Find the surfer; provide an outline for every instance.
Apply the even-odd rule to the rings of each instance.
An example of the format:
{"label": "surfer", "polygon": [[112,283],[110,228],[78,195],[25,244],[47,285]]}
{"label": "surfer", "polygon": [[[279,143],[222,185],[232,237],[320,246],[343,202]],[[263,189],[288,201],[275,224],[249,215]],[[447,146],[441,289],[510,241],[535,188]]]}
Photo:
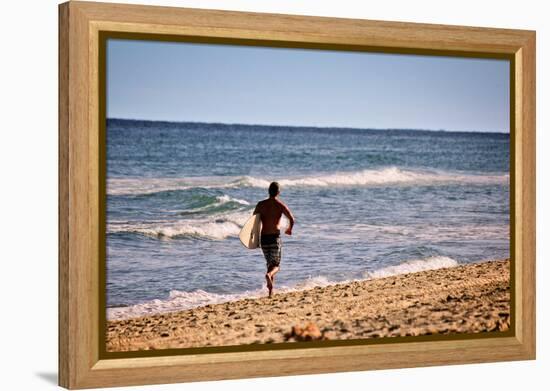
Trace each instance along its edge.
{"label": "surfer", "polygon": [[270,298],[272,294],[275,274],[280,270],[280,265],[282,249],[282,244],[279,225],[282,213],[289,219],[289,225],[285,232],[288,235],[292,235],[292,230],[294,223],[294,217],[289,209],[278,197],[280,193],[280,185],[276,182],[272,182],[268,188],[269,198],[258,202],[253,214],[260,214],[262,226],[260,243],[267,265],[267,271],[265,276]]}

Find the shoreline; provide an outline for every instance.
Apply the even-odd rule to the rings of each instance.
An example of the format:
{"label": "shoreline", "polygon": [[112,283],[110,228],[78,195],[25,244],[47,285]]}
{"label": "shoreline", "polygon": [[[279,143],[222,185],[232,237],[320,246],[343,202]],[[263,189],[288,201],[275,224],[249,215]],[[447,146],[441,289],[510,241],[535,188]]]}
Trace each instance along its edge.
{"label": "shoreline", "polygon": [[319,340],[365,339],[382,337],[505,331],[510,328],[510,301],[509,260],[499,260],[424,271],[381,278],[337,284],[300,291],[276,293],[271,297],[251,298],[217,304],[212,304],[187,310],[118,320],[107,321],[106,334],[107,352],[214,346],[223,346]]}

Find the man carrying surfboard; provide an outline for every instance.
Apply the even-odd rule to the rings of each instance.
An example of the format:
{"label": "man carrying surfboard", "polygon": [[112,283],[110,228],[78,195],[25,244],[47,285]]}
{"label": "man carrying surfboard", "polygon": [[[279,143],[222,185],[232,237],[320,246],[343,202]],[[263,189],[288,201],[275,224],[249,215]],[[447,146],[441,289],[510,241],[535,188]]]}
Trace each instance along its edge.
{"label": "man carrying surfboard", "polygon": [[288,235],[292,235],[292,230],[295,220],[290,210],[278,197],[280,193],[280,185],[276,182],[272,182],[268,188],[269,198],[261,201],[257,204],[253,214],[259,214],[262,223],[260,243],[267,265],[267,271],[265,276],[270,298],[272,294],[275,274],[280,270],[280,265],[282,249],[282,242],[280,236],[280,229],[279,225],[281,217],[283,214],[289,219],[289,225],[285,232]]}

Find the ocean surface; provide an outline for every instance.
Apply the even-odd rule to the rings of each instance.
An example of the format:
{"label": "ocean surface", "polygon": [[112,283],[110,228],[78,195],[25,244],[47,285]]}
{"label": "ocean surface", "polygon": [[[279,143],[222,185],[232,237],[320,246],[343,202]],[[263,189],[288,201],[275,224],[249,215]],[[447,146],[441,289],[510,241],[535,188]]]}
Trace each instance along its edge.
{"label": "ocean surface", "polygon": [[266,198],[268,184],[275,179],[282,185],[281,198],[293,212],[296,222],[292,237],[283,235],[281,272],[276,276],[276,292],[304,289],[352,280],[382,277],[396,274],[509,257],[509,134],[428,131],[397,129],[389,130],[180,123],[108,119],[107,129],[107,318],[115,319],[186,309],[202,305],[265,295],[265,261],[260,250],[246,250],[237,235],[258,201]]}

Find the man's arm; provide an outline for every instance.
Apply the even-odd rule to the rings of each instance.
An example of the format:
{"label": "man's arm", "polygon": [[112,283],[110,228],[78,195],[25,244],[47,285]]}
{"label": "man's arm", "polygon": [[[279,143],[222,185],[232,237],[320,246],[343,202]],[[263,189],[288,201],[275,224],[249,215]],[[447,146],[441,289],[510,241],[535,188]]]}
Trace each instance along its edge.
{"label": "man's arm", "polygon": [[292,230],[295,221],[293,216],[290,210],[285,204],[281,202],[282,210],[283,214],[287,217],[289,221],[289,225],[286,231],[284,232],[288,235],[292,235]]}

